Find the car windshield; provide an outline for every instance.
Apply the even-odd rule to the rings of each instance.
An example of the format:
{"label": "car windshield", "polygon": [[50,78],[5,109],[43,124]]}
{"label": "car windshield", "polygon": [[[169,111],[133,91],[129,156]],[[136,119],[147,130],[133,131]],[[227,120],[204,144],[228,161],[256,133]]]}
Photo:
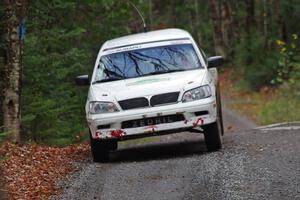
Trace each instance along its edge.
{"label": "car windshield", "polygon": [[203,68],[195,51],[192,44],[182,44],[178,45],[174,45],[162,46],[152,48],[142,49],[117,53],[106,55],[101,57],[97,71],[95,82],[104,82],[144,76],[150,75],[167,73],[181,71]]}

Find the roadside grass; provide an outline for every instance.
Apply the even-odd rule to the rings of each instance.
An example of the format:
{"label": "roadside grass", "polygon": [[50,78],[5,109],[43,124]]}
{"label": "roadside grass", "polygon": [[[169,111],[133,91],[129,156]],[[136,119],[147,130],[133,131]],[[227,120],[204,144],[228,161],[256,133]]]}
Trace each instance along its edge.
{"label": "roadside grass", "polygon": [[281,94],[278,94],[275,99],[266,103],[262,108],[260,115],[260,121],[264,124],[270,124],[278,122],[299,121],[300,121],[300,98],[296,98],[292,96],[285,96]]}
{"label": "roadside grass", "polygon": [[8,135],[8,132],[6,132],[2,131],[3,127],[0,127],[0,144],[5,141]]}
{"label": "roadside grass", "polygon": [[7,134],[5,133],[0,132],[0,143],[4,142],[6,137],[7,137]]}
{"label": "roadside grass", "polygon": [[300,121],[300,97],[295,95],[294,92],[290,91],[285,88],[279,88],[265,87],[257,91],[253,91],[247,88],[247,87],[243,82],[243,80],[239,79],[237,75],[229,71],[224,71],[221,75],[220,79],[221,91],[222,95],[225,99],[227,103],[228,107],[248,117],[259,125],[263,125],[281,122],[296,121]]}

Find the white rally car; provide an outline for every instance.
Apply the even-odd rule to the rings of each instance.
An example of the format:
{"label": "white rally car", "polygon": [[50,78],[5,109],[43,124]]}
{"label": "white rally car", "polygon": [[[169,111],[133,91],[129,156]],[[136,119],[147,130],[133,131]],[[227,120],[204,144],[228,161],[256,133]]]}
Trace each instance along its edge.
{"label": "white rally car", "polygon": [[209,151],[214,151],[221,148],[223,131],[221,105],[216,67],[223,63],[223,58],[219,56],[207,58],[188,32],[178,29],[167,29],[130,35],[107,41],[103,45],[98,54],[92,76],[84,75],[77,77],[76,81],[78,85],[90,85],[86,106],[86,116],[90,132],[92,156],[95,162],[108,161],[109,151],[117,149],[117,141],[156,135],[174,133],[180,131],[194,131],[204,133],[206,145]]}

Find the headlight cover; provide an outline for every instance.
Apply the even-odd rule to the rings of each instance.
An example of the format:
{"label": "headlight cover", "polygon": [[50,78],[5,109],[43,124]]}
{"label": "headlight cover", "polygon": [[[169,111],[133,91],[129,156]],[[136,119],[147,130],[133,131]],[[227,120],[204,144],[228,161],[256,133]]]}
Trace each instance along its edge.
{"label": "headlight cover", "polygon": [[98,101],[94,101],[89,103],[89,110],[91,114],[95,114],[108,113],[117,112],[119,111],[115,104],[112,102],[104,102]]}
{"label": "headlight cover", "polygon": [[184,93],[183,97],[182,98],[182,102],[190,102],[196,100],[207,98],[211,96],[212,95],[211,90],[209,86],[210,85],[204,85],[190,90]]}

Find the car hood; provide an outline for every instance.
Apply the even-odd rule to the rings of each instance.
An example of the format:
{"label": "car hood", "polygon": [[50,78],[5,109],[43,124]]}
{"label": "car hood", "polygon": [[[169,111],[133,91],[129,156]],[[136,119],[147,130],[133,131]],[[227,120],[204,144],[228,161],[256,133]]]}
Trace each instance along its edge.
{"label": "car hood", "polygon": [[198,70],[192,70],[181,72],[176,72],[158,75],[147,76],[136,78],[128,79],[117,81],[108,82],[91,85],[90,92],[92,96],[90,100],[95,101],[108,101],[117,100],[117,101],[139,97],[147,96],[151,96],[157,94],[167,93],[172,92],[184,91],[189,89],[195,85],[200,86],[206,74],[206,69],[200,69]]}

